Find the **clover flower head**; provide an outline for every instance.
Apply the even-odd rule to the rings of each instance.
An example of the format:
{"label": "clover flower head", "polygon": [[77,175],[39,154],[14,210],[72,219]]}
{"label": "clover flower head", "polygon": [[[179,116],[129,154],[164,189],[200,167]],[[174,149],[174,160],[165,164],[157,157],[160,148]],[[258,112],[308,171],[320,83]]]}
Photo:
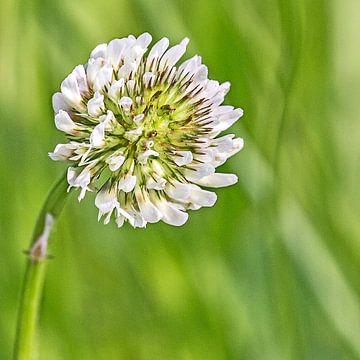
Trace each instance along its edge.
{"label": "clover flower head", "polygon": [[169,48],[169,39],[163,38],[147,51],[152,38],[147,32],[136,38],[131,35],[126,38],[112,40],[107,44],[100,44],[92,52],[86,65],[77,65],[61,85],[61,92],[54,93],[53,100],[56,127],[65,133],[69,141],[64,144],[58,144],[49,155],[51,159],[70,163],[67,178],[69,187],[80,188],[79,201],[84,198],[86,191],[97,191],[95,203],[99,210],[99,220],[103,215],[107,224],[113,214],[119,227],[127,220],[133,227],[145,227],[147,223],[154,223],[161,220],[169,224],[179,226],[188,220],[187,209],[195,210],[205,206],[213,206],[217,198],[216,194],[200,187],[224,187],[238,182],[235,174],[215,173],[215,169],[243,148],[243,140],[232,135],[217,136],[243,115],[242,109],[221,105],[231,85],[227,82],[223,83],[208,79],[208,69],[197,55],[175,67],[185,52],[189,40],[185,38],[179,44]]}

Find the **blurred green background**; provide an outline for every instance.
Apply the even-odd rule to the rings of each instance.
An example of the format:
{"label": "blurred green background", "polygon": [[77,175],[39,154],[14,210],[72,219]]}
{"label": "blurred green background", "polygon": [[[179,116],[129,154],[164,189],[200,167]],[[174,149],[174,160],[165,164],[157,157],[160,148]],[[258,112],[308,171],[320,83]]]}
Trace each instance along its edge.
{"label": "blurred green background", "polygon": [[41,359],[217,360],[230,359],[259,360],[305,359],[326,360],[360,359],[360,169],[359,165],[360,143],[359,101],[360,95],[359,0],[279,0],[167,1],[163,0],[41,1],[1,0],[0,7],[0,199],[0,359],[10,359],[18,300],[26,257],[20,252],[27,248],[37,214],[51,185],[65,169],[65,164],[51,162],[46,153],[65,138],[54,126],[51,97],[74,66],[85,62],[94,45],[115,38],[150,31],[155,40],[167,35],[174,44],[187,35],[191,40],[187,57],[199,53],[209,68],[211,78],[233,83],[226,103],[244,108],[246,116],[230,130],[245,138],[245,149],[220,169],[238,174],[240,182],[233,187],[217,191],[220,199],[214,208],[192,212],[188,224],[178,229],[161,223],[135,230],[127,226],[120,230],[112,223],[107,226],[96,222],[97,213],[92,193],[79,205],[73,193],[52,237],[52,245],[41,313]]}

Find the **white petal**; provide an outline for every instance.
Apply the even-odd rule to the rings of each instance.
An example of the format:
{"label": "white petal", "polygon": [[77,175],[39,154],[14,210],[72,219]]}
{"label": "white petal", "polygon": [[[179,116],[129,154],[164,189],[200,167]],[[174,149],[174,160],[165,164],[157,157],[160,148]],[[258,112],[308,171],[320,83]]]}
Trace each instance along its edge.
{"label": "white petal", "polygon": [[[191,83],[187,88],[185,94],[187,94],[191,92],[196,89],[197,96],[191,96],[190,101],[190,103],[194,103],[201,99],[206,98],[207,96],[205,85],[205,84],[207,80],[208,70],[206,66],[205,65],[201,65],[196,71],[193,75],[193,79]],[[199,86],[201,86],[200,89],[201,89],[199,92]]]}
{"label": "white petal", "polygon": [[230,112],[234,110],[234,107],[229,105],[223,105],[216,107],[213,111],[214,115],[219,116],[223,115]]}
{"label": "white petal", "polygon": [[90,136],[90,141],[91,145],[97,148],[100,148],[104,146],[105,142],[105,123],[100,123],[94,128]]}
{"label": "white petal", "polygon": [[125,52],[124,61],[125,64],[129,64],[132,63],[136,65],[136,67],[139,65],[140,61],[142,58],[147,49],[142,47],[142,46],[136,44],[130,48]]}
{"label": "white petal", "polygon": [[194,154],[194,158],[204,163],[210,163],[213,161],[214,155],[214,149],[210,148],[207,149],[201,152],[201,154]]}
{"label": "white petal", "polygon": [[206,80],[208,76],[208,68],[204,65],[200,65],[195,74],[194,75],[194,80],[193,80],[195,84],[201,83],[202,82]]}
{"label": "white petal", "polygon": [[123,216],[125,219],[130,220],[132,217],[127,211],[120,206],[116,208],[116,209],[117,216]]}
{"label": "white petal", "polygon": [[128,219],[131,225],[135,228],[142,228],[146,227],[147,222],[144,219],[141,214],[136,211],[133,207],[128,206],[127,205],[126,210],[130,217]]}
{"label": "white petal", "polygon": [[55,114],[56,114],[61,110],[63,110],[67,112],[71,109],[68,103],[67,103],[63,94],[59,92],[56,92],[52,97],[52,104]]}
{"label": "white petal", "polygon": [[220,86],[220,91],[221,91],[223,96],[226,96],[229,91],[231,86],[230,82],[227,81],[223,83]]}
{"label": "white petal", "polygon": [[77,156],[75,156],[70,160],[79,160],[80,158],[80,161],[78,165],[81,166],[89,164],[93,162],[93,160],[88,160],[87,158],[89,155],[93,147],[91,144],[89,144],[81,143],[76,152]]}
{"label": "white petal", "polygon": [[83,108],[82,103],[81,105],[82,99],[82,98],[75,74],[71,73],[61,84],[61,91],[63,95],[67,102],[77,109]]}
{"label": "white petal", "polygon": [[155,160],[152,161],[152,166],[153,170],[158,176],[163,177],[167,174],[166,173],[162,165],[159,161],[155,159]]}
{"label": "white petal", "polygon": [[238,180],[237,176],[233,174],[217,173],[215,173],[196,181],[197,184],[208,187],[212,187],[216,188],[228,186],[235,184]]}
{"label": "white petal", "polygon": [[212,146],[215,146],[218,152],[227,152],[232,148],[233,144],[233,139],[235,135],[233,134],[229,134],[222,137],[214,139],[211,140],[210,143]]}
{"label": "white petal", "polygon": [[120,98],[124,88],[124,79],[119,79],[121,80],[117,80],[112,83],[109,90],[108,95],[111,100],[116,103],[118,102]]}
{"label": "white petal", "polygon": [[116,127],[120,126],[117,122],[115,117],[112,111],[111,110],[107,110],[107,114],[101,115],[98,119],[100,123],[104,123],[105,127],[105,130],[111,131],[114,129],[114,125]]}
{"label": "white petal", "polygon": [[114,69],[118,69],[118,67],[124,51],[128,44],[126,39],[115,39],[111,41],[110,41],[107,48],[106,57],[110,62],[114,68]]}
{"label": "white petal", "polygon": [[68,168],[67,176],[67,180],[69,185],[69,189],[72,187],[80,187],[81,189],[80,195],[78,196],[78,200],[81,201],[84,197],[87,190],[91,190],[88,187],[88,186],[91,180],[91,167],[87,167],[83,169],[79,168],[71,168],[73,167]]}
{"label": "white petal", "polygon": [[129,78],[131,73],[135,73],[137,69],[137,64],[134,62],[130,63],[126,63],[120,67],[119,71],[118,72],[118,76],[119,80],[121,78],[127,79]]}
{"label": "white petal", "polygon": [[74,151],[77,147],[77,146],[71,143],[66,143],[68,144],[59,144],[55,147],[54,151],[49,153],[49,157],[53,160],[58,161],[65,161],[69,159],[74,153]]}
{"label": "white petal", "polygon": [[151,64],[153,64],[153,68],[155,66],[157,61],[164,53],[168,47],[169,45],[169,41],[167,38],[163,38],[160,40],[153,46],[148,55],[146,65],[146,69],[150,69]]}
{"label": "white petal", "polygon": [[[203,92],[205,98],[210,99],[219,91],[219,82],[214,80],[207,80],[205,83]],[[215,113],[214,114],[215,116]]]}
{"label": "white petal", "polygon": [[76,168],[69,167],[67,171],[67,181],[70,186],[74,186],[75,182],[75,181],[77,177],[80,172],[80,169]]}
{"label": "white petal", "polygon": [[165,188],[165,193],[170,197],[176,200],[187,200],[189,197],[192,189],[192,185],[190,184],[183,183],[176,181],[171,181],[173,182],[167,184]]}
{"label": "white petal", "polygon": [[215,167],[221,166],[221,165],[225,163],[228,158],[228,153],[219,153],[219,152],[215,154],[213,160],[212,158],[211,164]]}
{"label": "white petal", "polygon": [[85,70],[83,65],[78,65],[74,68],[73,73],[75,74],[77,81],[80,93],[83,94],[87,94],[89,90],[86,75]]}
{"label": "white petal", "polygon": [[114,172],[118,170],[124,162],[125,161],[125,157],[124,155],[120,153],[121,154],[114,154],[110,156],[110,157],[106,159],[106,163],[110,164],[109,165],[110,170]]}
{"label": "white petal", "polygon": [[105,109],[104,102],[104,95],[100,94],[97,90],[94,94],[93,98],[90,99],[87,104],[87,108],[89,115],[93,117],[97,117],[102,114],[102,113]]}
{"label": "white petal", "polygon": [[188,219],[188,214],[185,212],[181,211],[174,205],[165,200],[161,200],[156,203],[156,205],[162,214],[163,215],[162,219],[165,223],[176,226],[182,226]]}
{"label": "white petal", "polygon": [[145,221],[149,222],[150,223],[155,223],[159,221],[162,217],[161,213],[150,200],[150,199],[142,194],[141,191],[136,191],[135,193],[137,201],[141,214]]}
{"label": "white petal", "polygon": [[55,122],[56,128],[66,133],[71,134],[75,134],[76,132],[76,125],[70,117],[68,113],[62,110],[60,110],[58,114],[55,115]]}
{"label": "white petal", "polygon": [[110,188],[110,182],[107,182],[97,194],[95,200],[95,204],[96,206],[99,210],[99,220],[103,214],[110,213],[111,216],[111,214],[115,208],[117,208],[119,205],[116,192],[114,188]]}
{"label": "white petal", "polygon": [[187,44],[188,44],[189,40],[188,38],[184,38],[179,45],[176,45],[169,49],[163,56],[160,61],[160,65],[159,68],[163,70],[166,66],[170,68],[170,67],[174,66],[177,62],[183,55],[185,53]]}
{"label": "white petal", "polygon": [[136,228],[145,228],[147,223],[144,218],[139,215],[140,214],[135,214],[133,223],[132,224],[133,227]]}
{"label": "white petal", "polygon": [[130,175],[131,174],[127,174],[119,181],[118,188],[120,189],[127,193],[127,192],[131,192],[134,188],[136,184],[137,179],[136,176]]}
{"label": "white petal", "polygon": [[152,86],[153,84],[154,78],[155,80],[155,75],[153,73],[149,72],[145,72],[143,76],[144,85],[147,87]]}
{"label": "white petal", "polygon": [[233,139],[233,145],[232,147],[228,153],[228,157],[232,156],[243,149],[244,145],[244,140],[241,138],[235,138],[237,139]]}
{"label": "white petal", "polygon": [[203,206],[210,207],[214,205],[217,199],[217,197],[216,193],[204,190],[197,186],[193,185],[192,188],[191,195],[190,193],[189,201],[197,205]]}
{"label": "white petal", "polygon": [[125,217],[121,215],[117,216],[115,220],[118,227],[119,228],[121,228],[122,227],[124,223]]}
{"label": "white petal", "polygon": [[135,80],[131,79],[126,82],[126,87],[130,96],[132,96],[134,93],[134,89],[136,84]]}
{"label": "white petal", "polygon": [[86,167],[87,168],[83,169],[76,179],[75,184],[76,185],[80,187],[87,187],[87,186],[90,182],[91,175],[90,170],[90,169]]}
{"label": "white petal", "polygon": [[224,114],[219,117],[219,123],[214,130],[215,131],[220,132],[225,130],[232,126],[237,120],[243,116],[243,111],[241,108],[237,108],[230,112],[228,112]]}
{"label": "white petal", "polygon": [[146,185],[147,189],[162,190],[164,190],[167,182],[164,178],[159,177],[157,174],[153,174],[153,177],[149,177],[146,182]]}
{"label": "white petal", "polygon": [[79,202],[85,197],[86,193],[86,191],[89,189],[86,187],[82,187],[80,191],[80,193],[78,197],[78,200]]}
{"label": "white petal", "polygon": [[98,59],[90,58],[87,64],[86,72],[87,76],[88,84],[93,87],[94,85],[95,80],[99,72],[103,66],[104,62],[102,58],[96,58]]}
{"label": "white petal", "polygon": [[132,103],[133,103],[131,98],[129,97],[123,96],[125,97],[123,97],[119,100],[119,104],[125,111],[129,111],[132,105]]}
{"label": "white petal", "polygon": [[192,164],[190,169],[186,169],[184,173],[185,177],[190,181],[193,181],[198,180],[204,177],[212,174],[215,172],[215,168],[212,165],[208,164]]}
{"label": "white petal", "polygon": [[70,75],[62,82],[61,87],[61,91],[67,103],[71,104],[74,107],[79,110],[81,110],[85,107],[82,103],[82,95],[87,94],[89,89],[88,90],[88,86],[84,68],[83,65],[77,65],[74,69]]}
{"label": "white petal", "polygon": [[191,151],[176,151],[175,154],[176,155],[172,157],[173,161],[179,166],[181,166],[189,164],[193,161],[193,155]]}
{"label": "white petal", "polygon": [[150,43],[152,39],[151,35],[148,33],[142,33],[138,38],[133,41],[132,42],[125,53],[124,60],[125,63],[134,62],[138,65],[144,54],[147,50],[147,48]]}
{"label": "white petal", "polygon": [[185,79],[183,80],[188,80],[197,70],[201,64],[202,60],[200,56],[196,55],[195,56],[183,62],[179,67],[177,71],[178,78]]}
{"label": "white petal", "polygon": [[145,49],[146,48],[147,48],[149,44],[150,44],[152,40],[152,36],[147,32],[145,32],[138,37],[136,41],[136,44]]}
{"label": "white petal", "polygon": [[140,164],[146,164],[148,160],[149,157],[152,156],[158,157],[159,155],[159,153],[153,150],[150,149],[143,152],[140,152],[137,158]]}
{"label": "white petal", "polygon": [[113,69],[111,65],[110,64],[106,64],[99,70],[96,77],[94,82],[93,89],[96,91],[101,91],[112,82],[113,73]]}
{"label": "white petal", "polygon": [[135,43],[136,39],[134,35],[129,35],[127,38],[128,41],[130,45],[133,45]]}
{"label": "white petal", "polygon": [[91,58],[95,59],[101,57],[101,58],[105,58],[106,51],[107,47],[107,44],[105,43],[101,44],[100,44],[94,48],[95,49],[91,52],[90,57]]}

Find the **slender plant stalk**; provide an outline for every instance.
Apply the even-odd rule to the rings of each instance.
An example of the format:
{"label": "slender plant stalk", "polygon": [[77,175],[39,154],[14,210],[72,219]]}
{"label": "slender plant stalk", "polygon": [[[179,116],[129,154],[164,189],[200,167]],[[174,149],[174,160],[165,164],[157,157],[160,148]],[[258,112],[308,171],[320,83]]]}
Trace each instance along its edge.
{"label": "slender plant stalk", "polygon": [[51,229],[54,223],[59,216],[67,198],[67,185],[65,173],[52,188],[42,208],[37,221],[31,241],[29,250],[26,253],[28,257],[19,309],[13,360],[32,360],[36,359],[36,328],[39,311],[39,305],[41,300],[46,266],[48,240]]}

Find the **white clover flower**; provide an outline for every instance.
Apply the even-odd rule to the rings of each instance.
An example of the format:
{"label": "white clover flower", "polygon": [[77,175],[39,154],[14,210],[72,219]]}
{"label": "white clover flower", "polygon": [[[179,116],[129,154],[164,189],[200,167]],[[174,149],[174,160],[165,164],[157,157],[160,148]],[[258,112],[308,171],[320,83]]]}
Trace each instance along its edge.
{"label": "white clover flower", "polygon": [[131,35],[127,38],[115,39],[106,44],[98,45],[92,52],[87,64],[77,66],[61,85],[61,92],[54,94],[53,101],[56,128],[66,133],[69,143],[57,145],[50,156],[53,160],[69,162],[68,177],[69,187],[80,188],[79,202],[87,192],[99,188],[94,204],[99,208],[99,219],[105,215],[104,223],[108,223],[113,213],[119,228],[126,220],[134,227],[145,227],[147,223],[154,223],[161,220],[169,224],[179,226],[184,224],[188,218],[187,209],[200,209],[204,206],[213,206],[217,198],[216,194],[200,187],[222,187],[237,183],[237,175],[231,174],[215,173],[215,169],[243,148],[243,140],[232,135],[216,137],[223,131],[229,128],[243,113],[242,109],[221,105],[231,85],[227,82],[221,84],[213,80],[209,80],[207,67],[201,63],[201,56],[196,56],[182,63],[179,67],[175,66],[186,50],[187,38],[169,49],[169,41],[166,37],[159,41],[147,52],[152,38],[147,32],[136,38]]}

